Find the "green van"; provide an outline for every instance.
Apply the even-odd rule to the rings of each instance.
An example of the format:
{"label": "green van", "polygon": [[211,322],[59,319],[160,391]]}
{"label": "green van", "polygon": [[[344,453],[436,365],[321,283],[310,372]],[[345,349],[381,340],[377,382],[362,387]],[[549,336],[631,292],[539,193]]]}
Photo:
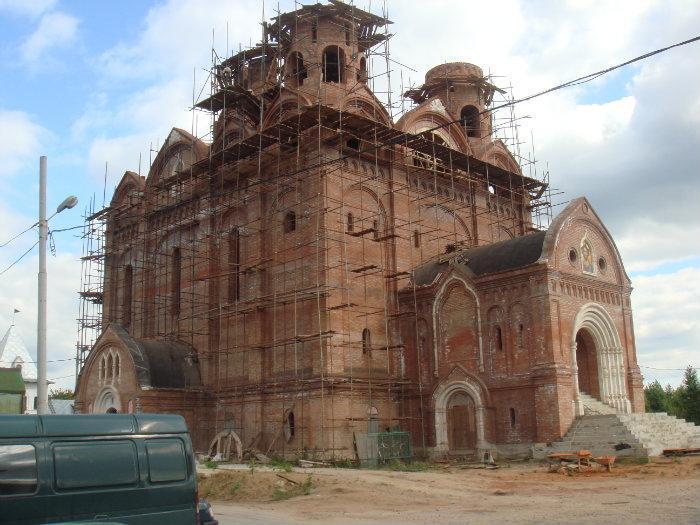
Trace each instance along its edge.
{"label": "green van", "polygon": [[0,416],[0,524],[37,524],[71,522],[102,522],[145,525],[194,525],[197,521],[197,493],[195,463],[190,437],[184,420],[181,416],[144,414],[106,414],[102,415]]}

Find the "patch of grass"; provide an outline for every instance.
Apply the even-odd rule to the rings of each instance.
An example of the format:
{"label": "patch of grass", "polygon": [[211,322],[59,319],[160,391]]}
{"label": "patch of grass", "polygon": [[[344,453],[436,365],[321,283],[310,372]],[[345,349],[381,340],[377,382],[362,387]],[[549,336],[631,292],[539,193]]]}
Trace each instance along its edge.
{"label": "patch of grass", "polygon": [[293,463],[283,458],[278,458],[276,457],[271,459],[269,466],[275,469],[282,470],[286,472],[291,472],[293,468]]}
{"label": "patch of grass", "polygon": [[242,485],[242,484],[241,480],[237,480],[229,489],[230,496],[234,496],[240,489]]}
{"label": "patch of grass", "polygon": [[301,489],[303,494],[305,495],[309,495],[313,486],[312,476],[308,475],[306,480],[301,484]]}
{"label": "patch of grass", "polygon": [[272,496],[272,500],[275,501],[281,501],[286,500],[294,496],[294,494],[290,491],[284,490],[286,489],[277,488],[273,490]]}
{"label": "patch of grass", "polygon": [[332,465],[336,468],[355,469],[359,469],[359,465],[358,462],[348,459],[344,459],[340,460],[332,461]]}
{"label": "patch of grass", "polygon": [[217,468],[218,464],[217,462],[210,460],[208,460],[204,462],[204,465],[206,468],[213,469]]}
{"label": "patch of grass", "polygon": [[428,464],[423,462],[404,462],[398,459],[394,459],[386,463],[383,467],[384,469],[389,470],[403,472],[420,472],[429,470],[432,467]]}

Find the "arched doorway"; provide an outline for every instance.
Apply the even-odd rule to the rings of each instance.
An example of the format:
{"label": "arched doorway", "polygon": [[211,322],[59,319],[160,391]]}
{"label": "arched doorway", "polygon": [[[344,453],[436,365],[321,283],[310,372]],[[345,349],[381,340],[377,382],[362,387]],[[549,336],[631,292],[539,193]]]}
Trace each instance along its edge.
{"label": "arched doorway", "polygon": [[476,426],[476,413],[474,400],[466,393],[462,391],[458,391],[450,396],[447,406],[448,443],[450,452],[473,452],[476,448],[477,437]]}
{"label": "arched doorway", "polygon": [[580,329],[576,336],[576,360],[578,372],[579,391],[589,395],[600,400],[600,390],[597,357],[594,338],[587,329]]}
{"label": "arched doorway", "polygon": [[106,386],[97,395],[93,411],[93,413],[119,413],[121,410],[121,403],[117,391],[110,386]]}
{"label": "arched doorway", "polygon": [[603,306],[594,303],[588,303],[581,308],[575,319],[572,334],[571,352],[573,387],[573,399],[575,415],[584,415],[584,410],[580,392],[587,393],[623,413],[631,413],[631,404],[628,397],[624,353],[620,339],[612,319]]}
{"label": "arched doorway", "polygon": [[490,450],[491,446],[486,439],[485,405],[486,393],[479,382],[471,377],[458,367],[446,380],[438,384],[433,394],[435,413],[435,446],[434,453],[438,455],[453,453],[475,453],[479,455]]}

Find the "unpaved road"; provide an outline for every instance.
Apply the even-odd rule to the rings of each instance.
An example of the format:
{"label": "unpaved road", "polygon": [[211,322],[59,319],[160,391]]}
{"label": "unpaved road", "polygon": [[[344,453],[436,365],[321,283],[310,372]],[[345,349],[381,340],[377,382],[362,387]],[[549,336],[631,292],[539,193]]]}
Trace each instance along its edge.
{"label": "unpaved road", "polygon": [[310,494],[282,501],[211,502],[220,525],[259,524],[398,524],[590,524],[700,524],[700,457],[679,460],[659,460],[651,465],[617,467],[612,473],[598,472],[569,476],[550,473],[537,464],[519,465],[492,471],[453,468],[422,472],[406,472],[330,469],[298,472],[312,472],[314,487]]}

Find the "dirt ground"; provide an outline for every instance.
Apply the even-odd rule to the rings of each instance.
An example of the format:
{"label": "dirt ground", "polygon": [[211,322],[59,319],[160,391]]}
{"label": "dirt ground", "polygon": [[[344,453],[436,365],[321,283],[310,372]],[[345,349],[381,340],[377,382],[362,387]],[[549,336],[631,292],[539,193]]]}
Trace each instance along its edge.
{"label": "dirt ground", "polygon": [[493,470],[475,470],[457,466],[439,467],[421,472],[401,472],[385,470],[319,469],[296,469],[292,472],[247,469],[206,474],[215,476],[200,483],[200,494],[208,498],[221,525],[248,523],[289,524],[307,523],[338,524],[359,523],[368,524],[459,524],[566,524],[605,523],[642,525],[659,523],[700,524],[700,456],[677,459],[658,459],[647,465],[616,465],[611,473],[600,471],[567,475],[547,472],[547,468],[537,463],[516,463]]}

